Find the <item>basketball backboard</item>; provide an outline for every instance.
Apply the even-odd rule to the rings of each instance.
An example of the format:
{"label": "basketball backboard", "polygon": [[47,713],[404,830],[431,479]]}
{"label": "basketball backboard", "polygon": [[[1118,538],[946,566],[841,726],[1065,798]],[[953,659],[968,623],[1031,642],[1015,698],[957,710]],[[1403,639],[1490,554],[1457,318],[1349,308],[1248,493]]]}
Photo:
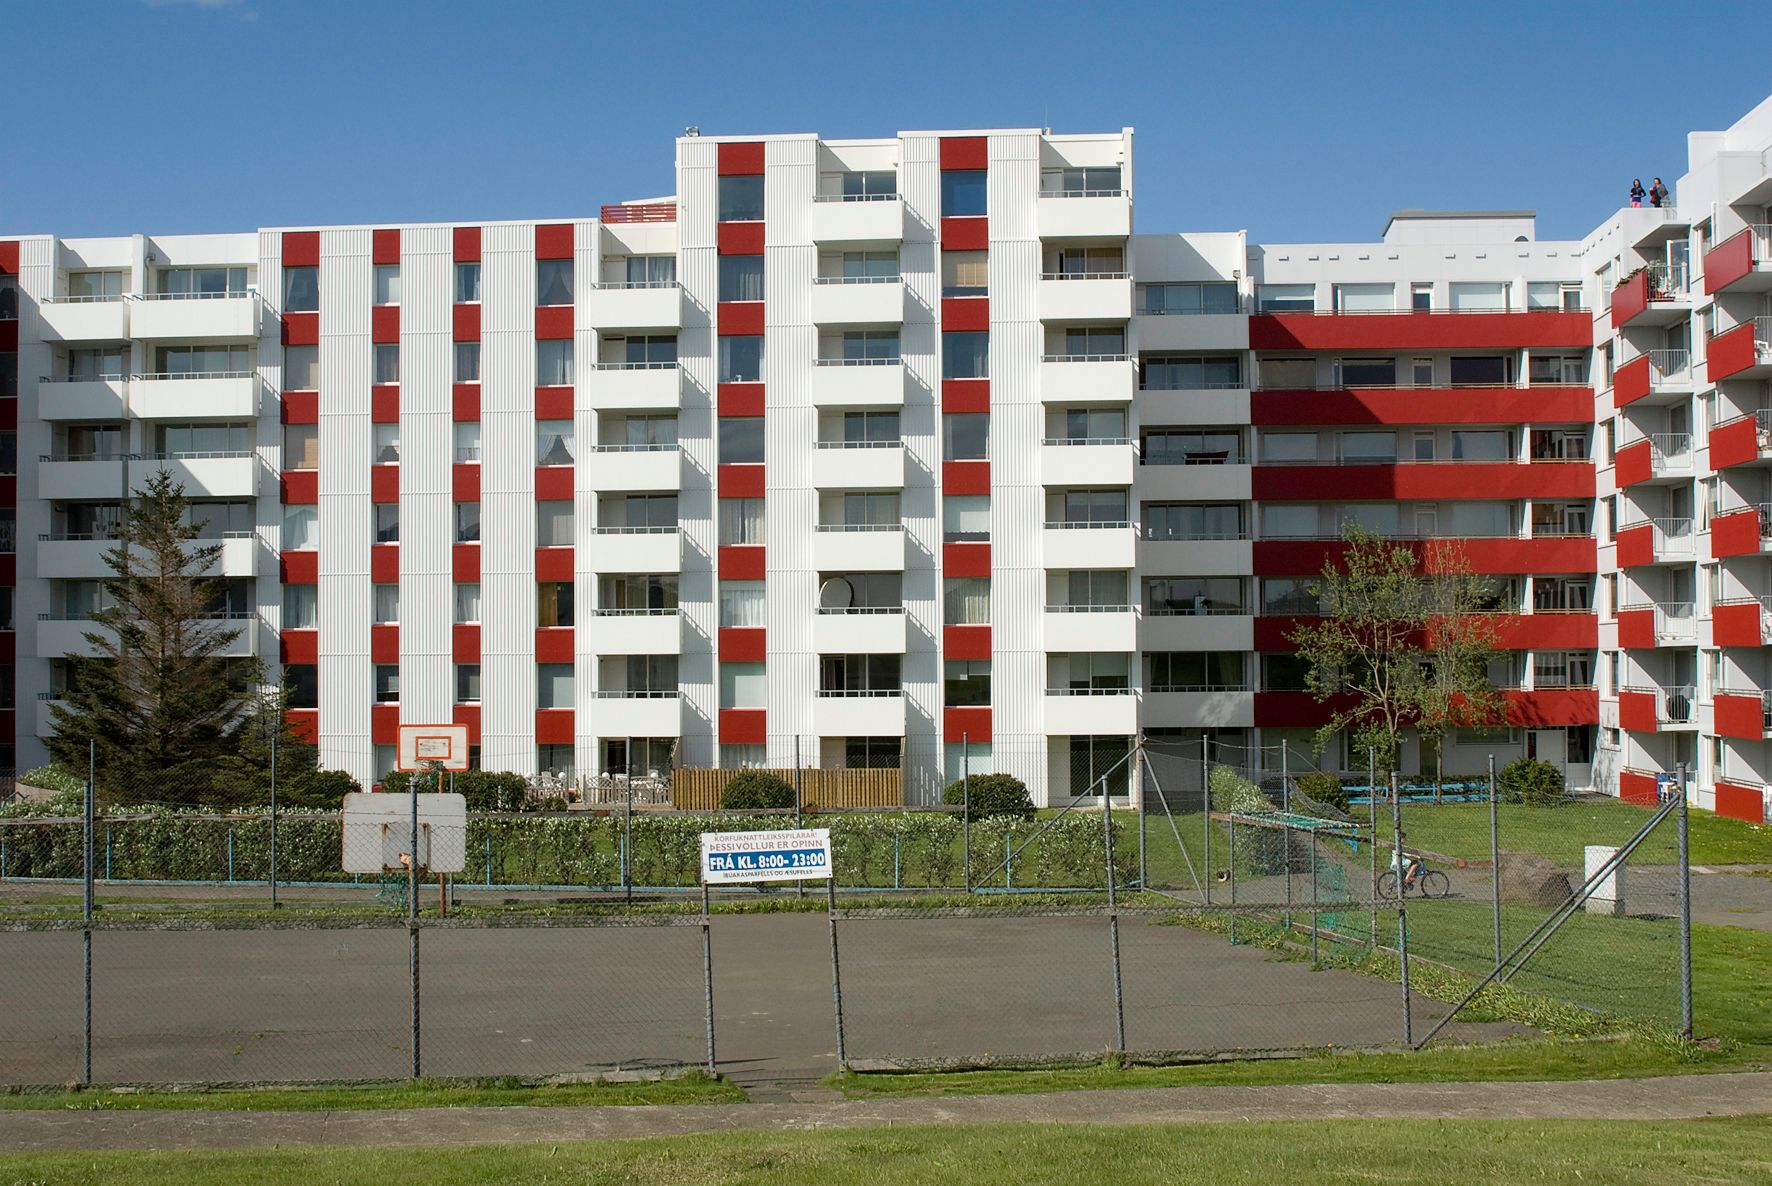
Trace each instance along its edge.
{"label": "basketball backboard", "polygon": [[463,772],[469,768],[469,752],[468,731],[466,725],[445,724],[403,724],[399,725],[397,767],[401,771],[414,772],[438,769]]}
{"label": "basketball backboard", "polygon": [[[413,796],[408,794],[352,793],[345,795],[342,808],[342,869],[347,873],[372,874],[406,869],[405,856],[411,852]],[[419,871],[432,873],[460,873],[465,866],[466,830],[465,797],[454,793],[422,793],[417,796],[419,832],[417,850]]]}

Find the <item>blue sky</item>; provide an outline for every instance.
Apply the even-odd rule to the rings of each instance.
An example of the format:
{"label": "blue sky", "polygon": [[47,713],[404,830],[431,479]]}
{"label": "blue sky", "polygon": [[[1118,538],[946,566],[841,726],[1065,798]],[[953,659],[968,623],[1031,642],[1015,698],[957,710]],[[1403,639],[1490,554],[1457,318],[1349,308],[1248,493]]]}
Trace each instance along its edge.
{"label": "blue sky", "polygon": [[109,234],[241,230],[270,225],[585,216],[606,202],[671,192],[672,139],[691,123],[708,133],[813,132],[836,138],[887,135],[900,129],[1047,126],[1066,132],[1135,127],[1140,231],[1240,229],[1269,242],[1375,238],[1392,208],[1536,208],[1541,238],[1579,237],[1622,202],[1631,177],[1682,173],[1687,129],[1724,127],[1767,95],[1764,5],[1711,3],[1699,14],[1676,3],[1485,2],[1481,4],[1045,3],[524,3],[519,0],[0,0],[0,23],[8,32],[10,109],[0,181],[0,233]]}

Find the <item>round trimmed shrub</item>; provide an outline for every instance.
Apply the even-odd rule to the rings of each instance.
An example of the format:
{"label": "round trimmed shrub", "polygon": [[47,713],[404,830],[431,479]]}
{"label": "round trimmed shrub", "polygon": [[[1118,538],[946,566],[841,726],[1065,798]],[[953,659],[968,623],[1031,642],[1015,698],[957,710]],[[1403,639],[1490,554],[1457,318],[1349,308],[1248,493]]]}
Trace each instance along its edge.
{"label": "round trimmed shrub", "polygon": [[796,803],[793,786],[781,777],[768,771],[752,769],[743,771],[734,777],[721,792],[720,807],[724,810],[792,809]]}
{"label": "round trimmed shrub", "polygon": [[1297,776],[1294,780],[1295,792],[1317,803],[1332,807],[1340,811],[1346,811],[1349,805],[1350,794],[1338,777],[1324,771],[1309,771]]}
{"label": "round trimmed shrub", "polygon": [[1500,771],[1498,777],[1498,796],[1508,803],[1519,803],[1532,806],[1553,806],[1562,802],[1566,794],[1563,773],[1552,763],[1538,759],[1522,758],[1509,764]]}
{"label": "round trimmed shrub", "polygon": [[1025,784],[1013,775],[1000,773],[974,775],[969,780],[955,780],[944,789],[942,800],[948,806],[968,806],[967,816],[974,821],[994,817],[1007,817],[1028,820],[1035,818],[1035,808]]}

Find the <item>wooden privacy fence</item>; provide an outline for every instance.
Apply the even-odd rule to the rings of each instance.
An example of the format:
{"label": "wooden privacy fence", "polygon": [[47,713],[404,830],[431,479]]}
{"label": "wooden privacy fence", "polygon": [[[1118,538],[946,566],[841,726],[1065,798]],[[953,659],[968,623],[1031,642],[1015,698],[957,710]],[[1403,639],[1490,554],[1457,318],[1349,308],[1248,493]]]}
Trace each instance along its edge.
{"label": "wooden privacy fence", "polygon": [[[802,807],[807,808],[876,808],[901,807],[904,803],[904,778],[902,769],[838,769],[804,768],[800,771]],[[680,811],[710,811],[719,809],[721,792],[733,778],[743,772],[739,769],[678,768],[671,772],[670,805]],[[767,770],[792,785],[795,772],[787,768]]]}

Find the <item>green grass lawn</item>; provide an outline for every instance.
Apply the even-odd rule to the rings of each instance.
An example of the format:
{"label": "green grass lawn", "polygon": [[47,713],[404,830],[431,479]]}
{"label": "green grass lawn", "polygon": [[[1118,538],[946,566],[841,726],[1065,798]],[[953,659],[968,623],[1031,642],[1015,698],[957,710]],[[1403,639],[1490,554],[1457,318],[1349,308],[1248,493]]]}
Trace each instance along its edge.
{"label": "green grass lawn", "polygon": [[743,1090],[728,1082],[694,1072],[661,1081],[622,1083],[599,1082],[526,1085],[516,1080],[403,1082],[360,1086],[326,1085],[309,1087],[120,1092],[96,1090],[0,1093],[0,1110],[83,1110],[328,1111],[480,1106],[553,1106],[566,1107],[677,1104],[739,1103],[745,1101]]}
{"label": "green grass lawn", "polygon": [[[1653,813],[1651,809],[1609,800],[1585,800],[1557,807],[1539,808],[1503,803],[1497,814],[1501,850],[1538,853],[1567,868],[1581,868],[1584,846],[1591,844],[1618,845],[1629,839]],[[1488,860],[1490,850],[1488,808],[1484,803],[1403,804],[1404,829],[1409,846],[1462,858]],[[1690,854],[1694,864],[1772,864],[1772,829],[1698,810],[1689,811]],[[1644,843],[1632,860],[1646,864],[1673,864],[1676,858],[1675,823],[1670,817]],[[1380,808],[1379,835],[1388,840],[1393,834],[1389,810]]]}
{"label": "green grass lawn", "polygon": [[724,1134],[614,1142],[415,1149],[339,1149],[0,1156],[0,1181],[115,1186],[242,1186],[291,1182],[393,1186],[471,1183],[477,1186],[793,1186],[842,1182],[889,1182],[895,1185],[1014,1182],[1034,1186],[1090,1186],[1110,1179],[1119,1186],[1209,1181],[1216,1186],[1272,1186],[1277,1182],[1403,1186],[1511,1186],[1523,1182],[1602,1182],[1612,1186],[1665,1186],[1666,1182],[1760,1183],[1772,1169],[1767,1152],[1772,1122],[1758,1118],[1670,1122],[1480,1121],[1367,1121],[1246,1123],[1188,1126],[1061,1126],[1032,1124]]}

